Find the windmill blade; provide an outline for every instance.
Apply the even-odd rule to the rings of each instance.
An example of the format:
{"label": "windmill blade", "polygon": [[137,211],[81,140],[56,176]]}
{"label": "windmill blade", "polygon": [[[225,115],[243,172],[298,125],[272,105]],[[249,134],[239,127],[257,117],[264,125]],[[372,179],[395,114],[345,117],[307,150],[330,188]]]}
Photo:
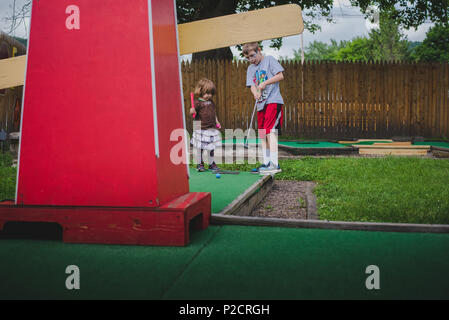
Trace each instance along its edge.
{"label": "windmill blade", "polygon": [[[293,4],[274,7],[197,21],[178,25],[179,43],[179,49],[181,55],[236,45],[246,43],[294,35],[302,33],[304,28],[300,6]],[[0,89],[23,85],[25,76],[26,56],[22,56],[0,60]]]}
{"label": "windmill blade", "polygon": [[21,56],[7,59],[0,60],[0,89],[3,89],[23,85],[24,83],[25,74],[26,58],[26,54]]}
{"label": "windmill blade", "polygon": [[279,6],[230,15],[181,24],[178,25],[179,40],[179,46],[181,55],[225,47],[246,43],[294,35],[302,33],[304,27],[302,18],[301,9],[298,5],[292,4]]}

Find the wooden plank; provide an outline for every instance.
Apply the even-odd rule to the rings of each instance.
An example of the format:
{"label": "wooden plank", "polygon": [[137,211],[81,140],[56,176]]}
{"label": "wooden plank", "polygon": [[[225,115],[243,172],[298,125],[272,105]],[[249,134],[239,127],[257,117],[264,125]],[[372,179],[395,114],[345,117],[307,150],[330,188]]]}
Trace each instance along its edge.
{"label": "wooden plank", "polygon": [[20,86],[24,84],[25,73],[26,61],[27,57],[26,54],[21,56],[7,59],[0,60],[0,89],[4,89],[17,86]]}
{"label": "wooden plank", "polygon": [[358,145],[359,150],[364,149],[407,149],[411,150],[426,149],[430,149],[430,145],[393,145],[393,143],[377,143],[379,144],[367,145]]}
{"label": "wooden plank", "polygon": [[[178,25],[180,54],[182,55],[245,43],[295,35],[301,33],[304,28],[302,17],[301,9],[298,5],[292,4],[279,6],[246,12],[181,24]],[[261,28],[261,22],[263,22],[263,28]]]}
{"label": "wooden plank", "polygon": [[359,154],[362,155],[405,155],[422,156],[427,155],[428,150],[427,149],[419,150],[408,149],[404,150],[396,149],[368,149],[362,148],[364,149],[359,149]]}

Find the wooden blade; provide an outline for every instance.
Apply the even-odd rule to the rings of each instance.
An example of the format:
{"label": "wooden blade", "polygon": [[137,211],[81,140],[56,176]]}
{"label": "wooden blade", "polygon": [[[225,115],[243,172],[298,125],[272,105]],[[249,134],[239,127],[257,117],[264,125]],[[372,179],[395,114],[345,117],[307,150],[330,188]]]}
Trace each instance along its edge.
{"label": "wooden blade", "polygon": [[180,55],[226,47],[246,43],[294,35],[302,33],[304,27],[302,18],[301,9],[298,5],[293,4],[285,5],[235,14],[192,22],[178,25]]}
{"label": "wooden blade", "polygon": [[[289,36],[302,33],[304,28],[300,6],[293,4],[285,5],[208,19],[178,25],[179,43],[179,49],[181,55],[251,42]],[[24,55],[18,57],[0,60],[0,89],[23,85],[25,76],[26,56]]]}
{"label": "wooden blade", "polygon": [[21,56],[7,59],[0,60],[0,89],[3,89],[23,85],[24,83],[25,74],[26,58],[26,54]]}

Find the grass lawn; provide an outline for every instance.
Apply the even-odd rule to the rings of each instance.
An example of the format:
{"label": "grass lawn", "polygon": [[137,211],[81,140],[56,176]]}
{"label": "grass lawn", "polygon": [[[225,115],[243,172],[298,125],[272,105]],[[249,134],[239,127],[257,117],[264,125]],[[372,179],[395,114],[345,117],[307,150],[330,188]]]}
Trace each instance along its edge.
{"label": "grass lawn", "polygon": [[0,153],[0,200],[11,199],[15,199],[16,177],[16,168],[11,167],[12,163],[12,157],[7,153]]}
{"label": "grass lawn", "polygon": [[[281,160],[282,173],[276,175],[276,179],[289,180],[314,181],[318,183],[315,193],[317,197],[318,213],[321,219],[336,221],[359,221],[436,224],[449,224],[449,161],[444,159],[411,158],[405,157],[361,158],[321,158],[305,157],[300,160],[295,159]],[[15,199],[16,169],[11,167],[12,160],[10,155],[0,154],[0,199]],[[220,165],[223,169],[248,171],[257,165],[241,164]]]}
{"label": "grass lawn", "polygon": [[[276,179],[285,180],[314,181],[318,183],[315,193],[317,197],[318,213],[322,220],[343,221],[414,223],[435,224],[449,224],[449,161],[444,159],[435,159],[400,157],[368,158],[321,158],[305,157],[300,160],[280,160],[282,173],[276,175]],[[225,165],[226,168],[248,170],[256,165]]]}

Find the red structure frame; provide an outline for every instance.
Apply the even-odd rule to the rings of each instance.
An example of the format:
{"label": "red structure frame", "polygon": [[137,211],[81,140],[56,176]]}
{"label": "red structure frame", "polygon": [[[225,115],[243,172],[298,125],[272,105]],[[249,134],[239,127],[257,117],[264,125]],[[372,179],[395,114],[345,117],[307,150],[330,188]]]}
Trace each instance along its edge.
{"label": "red structure frame", "polygon": [[[43,221],[60,223],[64,231],[64,241],[71,242],[158,245],[184,245],[188,243],[189,221],[199,215],[202,222],[195,222],[193,226],[203,229],[208,226],[210,218],[210,193],[189,193],[187,164],[175,164],[170,159],[170,150],[180,141],[170,141],[170,133],[177,128],[185,129],[180,80],[178,45],[174,1],[154,0],[116,1],[96,0],[33,0],[21,130],[16,203],[4,202],[0,204],[0,228],[8,221]],[[67,22],[79,19],[79,28],[68,28]],[[75,13],[69,10],[74,4],[79,11]]]}

